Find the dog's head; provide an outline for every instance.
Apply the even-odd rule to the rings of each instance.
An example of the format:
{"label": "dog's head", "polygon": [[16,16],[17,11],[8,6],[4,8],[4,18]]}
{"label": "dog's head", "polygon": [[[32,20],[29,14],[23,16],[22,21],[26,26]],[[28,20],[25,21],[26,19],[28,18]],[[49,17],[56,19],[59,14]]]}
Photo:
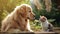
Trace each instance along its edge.
{"label": "dog's head", "polygon": [[32,20],[35,18],[34,12],[33,14],[31,6],[26,4],[21,4],[23,5],[18,6],[18,11],[17,9],[18,14],[22,16],[24,18]]}
{"label": "dog's head", "polygon": [[42,22],[44,22],[48,19],[44,16],[40,16],[40,21]]}

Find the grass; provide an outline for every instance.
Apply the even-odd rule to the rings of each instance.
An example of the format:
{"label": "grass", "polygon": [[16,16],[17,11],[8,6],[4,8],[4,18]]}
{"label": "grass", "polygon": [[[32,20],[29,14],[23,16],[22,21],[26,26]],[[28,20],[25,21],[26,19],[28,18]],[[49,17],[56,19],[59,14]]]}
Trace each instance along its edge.
{"label": "grass", "polygon": [[30,21],[31,29],[34,31],[41,31],[41,29],[42,29],[40,24],[38,20],[33,20],[35,21]]}

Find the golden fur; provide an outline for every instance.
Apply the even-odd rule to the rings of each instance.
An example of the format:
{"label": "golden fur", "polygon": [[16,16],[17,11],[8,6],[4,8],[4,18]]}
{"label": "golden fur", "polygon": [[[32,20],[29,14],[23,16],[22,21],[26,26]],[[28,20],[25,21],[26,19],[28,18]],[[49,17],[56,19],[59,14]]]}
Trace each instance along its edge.
{"label": "golden fur", "polygon": [[24,4],[21,5],[16,7],[13,12],[6,17],[2,22],[1,31],[5,31],[4,32],[11,30],[9,29],[17,29],[15,28],[22,30],[20,31],[25,31],[25,30],[29,31],[33,31],[29,28],[31,27],[27,25],[29,25],[29,20],[34,20],[34,13],[32,11],[32,7],[31,9],[30,5]]}

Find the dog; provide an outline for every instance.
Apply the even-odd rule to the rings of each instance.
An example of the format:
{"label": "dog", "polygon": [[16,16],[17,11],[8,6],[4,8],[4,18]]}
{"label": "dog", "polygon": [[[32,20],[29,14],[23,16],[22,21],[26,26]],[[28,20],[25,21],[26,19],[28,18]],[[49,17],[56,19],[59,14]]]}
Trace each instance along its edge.
{"label": "dog", "polygon": [[40,16],[39,21],[41,23],[42,31],[44,31],[48,32],[53,31],[53,25],[52,24],[48,22],[47,18],[44,16]]}
{"label": "dog", "polygon": [[10,30],[11,29],[18,29],[22,31],[28,31],[33,32],[33,30],[31,30],[29,22],[29,20],[34,20],[35,19],[35,15],[32,11],[32,9],[30,5],[26,4],[22,4],[22,5],[16,7],[13,12],[12,12],[3,20],[2,21],[1,26],[1,30],[2,32],[6,32]]}

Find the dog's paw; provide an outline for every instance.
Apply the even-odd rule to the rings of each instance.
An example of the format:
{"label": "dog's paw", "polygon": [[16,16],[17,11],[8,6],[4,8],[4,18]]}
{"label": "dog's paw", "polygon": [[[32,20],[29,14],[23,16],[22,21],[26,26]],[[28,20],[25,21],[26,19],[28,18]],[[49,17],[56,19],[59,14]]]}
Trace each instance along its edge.
{"label": "dog's paw", "polygon": [[33,30],[29,30],[31,32],[35,32]]}

